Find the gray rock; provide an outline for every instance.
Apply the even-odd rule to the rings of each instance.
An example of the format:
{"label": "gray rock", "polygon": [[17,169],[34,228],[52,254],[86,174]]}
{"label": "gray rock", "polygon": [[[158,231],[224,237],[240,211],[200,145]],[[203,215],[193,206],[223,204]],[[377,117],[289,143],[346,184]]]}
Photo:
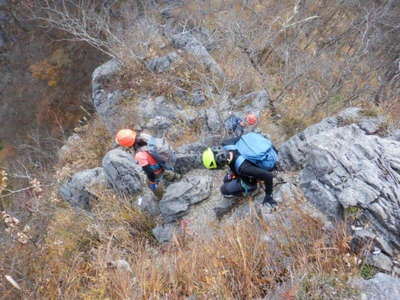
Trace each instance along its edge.
{"label": "gray rock", "polygon": [[211,192],[211,182],[212,178],[209,176],[196,176],[193,175],[185,177],[181,181],[168,186],[164,195],[159,204],[160,208],[161,214],[166,222],[170,222],[174,221],[188,213],[188,211],[191,205],[198,203],[208,198]]}
{"label": "gray rock", "polygon": [[173,121],[163,116],[156,116],[155,118],[151,119],[145,124],[144,128],[148,129],[152,131],[154,136],[159,137],[163,137],[167,129],[171,127],[172,124],[173,126]]}
{"label": "gray rock", "polygon": [[138,198],[135,203],[136,206],[143,211],[151,215],[152,216],[158,216],[160,213],[159,204],[157,199],[155,195],[151,191],[146,189],[142,195],[138,197]]}
{"label": "gray rock", "polygon": [[131,273],[133,272],[131,268],[129,263],[125,260],[124,259],[120,259],[118,260],[109,262],[108,265],[110,267],[118,269],[118,270],[127,272]]}
{"label": "gray rock", "polygon": [[161,96],[154,99],[144,99],[144,101],[141,101],[137,108],[138,112],[137,113],[139,120],[146,123],[157,117],[163,117],[169,120],[175,120],[179,111],[179,108],[171,102],[169,102],[165,97]]}
{"label": "gray rock", "polygon": [[101,168],[93,168],[95,169],[90,169],[79,172],[73,175],[71,179],[70,179],[60,187],[59,191],[60,195],[63,199],[71,204],[71,206],[87,210],[90,210],[91,206],[91,201],[97,198],[90,192],[90,188],[96,185],[106,185],[106,181],[103,169]]}
{"label": "gray rock", "polygon": [[334,129],[319,134],[309,139],[307,143],[308,151],[303,153],[305,167],[300,173],[300,184],[307,199],[327,215],[333,218],[340,218],[343,208],[358,206],[361,210],[363,219],[372,226],[373,230],[381,235],[388,241],[400,249],[400,237],[398,233],[400,229],[400,201],[399,197],[400,191],[400,143],[392,140],[366,134],[354,124]]}
{"label": "gray rock", "polygon": [[260,112],[266,108],[270,105],[270,97],[267,91],[265,90],[260,90],[262,91],[258,91],[247,94],[235,99],[231,100],[232,104],[235,108],[239,108],[245,113],[243,114],[249,113],[253,113],[257,115],[258,116]]}
{"label": "gray rock", "polygon": [[360,290],[361,294],[361,300],[396,300],[400,299],[400,279],[388,275],[383,273],[377,273],[373,278],[369,280],[357,279],[352,281],[352,286]]}
{"label": "gray rock", "polygon": [[359,127],[367,134],[374,134],[378,133],[381,128],[382,123],[384,122],[385,118],[381,117],[377,117],[379,118],[364,118],[358,122]]}
{"label": "gray rock", "polygon": [[225,77],[221,68],[212,57],[206,49],[191,33],[187,32],[182,32],[172,36],[172,41],[175,47],[184,50],[190,54],[196,57],[200,63],[204,64],[210,71],[220,77]]}
{"label": "gray rock", "polygon": [[[213,208],[214,212],[216,215],[217,219],[221,220],[222,217],[226,214],[230,212],[233,208],[237,206],[240,198],[239,197],[233,198],[221,197],[221,201],[219,202],[215,208]],[[245,205],[242,205],[243,209],[246,210],[248,205],[246,206],[247,202]]]}
{"label": "gray rock", "polygon": [[367,256],[366,263],[375,267],[383,271],[391,273],[390,272],[392,271],[393,263],[390,257],[389,257],[381,252],[377,249],[377,253],[371,253],[371,254]]}
{"label": "gray rock", "polygon": [[283,169],[288,171],[299,170],[303,167],[305,158],[308,150],[308,140],[321,133],[336,128],[347,126],[353,124],[356,126],[366,134],[370,135],[379,132],[385,122],[385,118],[381,117],[371,118],[363,115],[363,112],[360,108],[352,107],[341,112],[336,116],[327,118],[318,123],[307,128],[302,132],[292,137],[280,147],[279,152],[280,163]]}
{"label": "gray rock", "polygon": [[285,183],[281,185],[280,185],[276,188],[274,188],[274,190],[273,199],[279,203],[291,201],[293,201],[297,199],[298,191],[297,192],[298,189],[294,184],[290,183]]}
{"label": "gray rock", "polygon": [[[0,11],[0,26],[3,25],[7,24],[10,18],[9,17],[5,11]],[[0,4],[0,9],[1,7],[1,2]]]}
{"label": "gray rock", "polygon": [[146,64],[149,69],[154,72],[159,73],[164,72],[170,69],[174,62],[178,60],[180,58],[179,57],[176,52],[172,52],[164,56],[155,58],[151,60]]}
{"label": "gray rock", "polygon": [[143,182],[144,182],[143,176],[143,172],[134,159],[132,155],[120,149],[115,149],[108,152],[104,157],[102,163],[106,177],[111,186],[118,192],[122,194],[130,195],[135,194],[142,191]]}
{"label": "gray rock", "polygon": [[214,108],[210,108],[206,110],[206,116],[208,129],[213,133],[217,133],[221,132],[222,128],[222,123],[220,119],[219,115],[215,109]]}
{"label": "gray rock", "polygon": [[92,94],[93,104],[97,112],[102,119],[110,133],[114,135],[121,125],[120,114],[118,106],[122,101],[124,97],[124,92],[117,90],[112,90],[112,77],[120,72],[121,67],[117,60],[113,59],[95,69],[92,75]]}
{"label": "gray rock", "polygon": [[169,242],[172,238],[174,233],[176,232],[178,228],[176,224],[177,223],[167,223],[165,224],[157,225],[152,231],[153,234],[157,241],[161,243]]}
{"label": "gray rock", "polygon": [[385,240],[381,237],[376,235],[376,234],[365,228],[360,228],[362,229],[356,230],[353,233],[353,238],[351,242],[351,244],[353,251],[360,251],[364,250],[364,245],[369,245],[374,246],[378,248],[384,253],[390,256],[393,256],[393,247]]}
{"label": "gray rock", "polygon": [[68,138],[66,143],[58,150],[57,155],[59,159],[63,159],[69,152],[75,143],[78,143],[81,139],[81,138],[78,134],[74,133],[69,137]]}
{"label": "gray rock", "polygon": [[279,150],[279,158],[281,167],[286,171],[300,170],[303,167],[306,156],[305,154],[308,150],[308,140],[314,136],[318,135],[319,133],[327,131],[331,129],[339,127],[341,122],[342,124],[344,119],[345,120],[355,119],[360,117],[360,109],[352,107],[342,112],[338,115],[334,117],[330,117],[325,119],[318,123],[307,128],[302,132],[296,135],[291,138],[286,142],[282,144]]}
{"label": "gray rock", "polygon": [[2,48],[6,46],[7,44],[7,39],[5,34],[0,28],[0,48]]}
{"label": "gray rock", "polygon": [[398,141],[400,141],[400,129],[397,129],[392,132],[391,133],[388,137],[388,138]]}
{"label": "gray rock", "polygon": [[7,6],[8,4],[8,0],[0,0],[0,8],[3,8]]}
{"label": "gray rock", "polygon": [[396,253],[400,250],[400,237],[398,233],[400,229],[400,142],[370,134],[376,130],[369,122],[376,123],[378,128],[383,119],[377,118],[373,121],[363,115],[360,109],[351,108],[344,111],[335,117],[328,118],[293,137],[281,147],[279,154],[281,164],[287,170],[300,170],[299,175],[300,187],[305,196],[311,203],[332,220],[343,218],[344,209],[350,207],[357,207],[360,211],[357,221],[359,226],[363,227],[368,226],[368,230],[377,237],[374,240],[375,244],[386,253],[390,255]]}
{"label": "gray rock", "polygon": [[182,174],[186,173],[194,169],[202,168],[202,164],[201,157],[202,153],[207,147],[205,144],[199,142],[181,146],[177,150],[177,158],[174,166],[176,171]]}
{"label": "gray rock", "polygon": [[206,98],[202,92],[200,91],[195,91],[192,95],[189,103],[195,106],[198,106],[204,104],[206,102]]}

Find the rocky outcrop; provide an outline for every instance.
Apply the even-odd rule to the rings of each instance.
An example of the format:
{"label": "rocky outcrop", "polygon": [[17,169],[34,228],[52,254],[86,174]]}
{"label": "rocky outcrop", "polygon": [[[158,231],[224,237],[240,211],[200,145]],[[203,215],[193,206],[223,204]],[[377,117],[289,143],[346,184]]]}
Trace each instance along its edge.
{"label": "rocky outcrop", "polygon": [[191,175],[184,178],[182,181],[169,185],[164,195],[159,204],[161,213],[166,223],[174,221],[188,213],[189,207],[206,199],[210,196],[211,190],[211,176],[197,176]]}
{"label": "rocky outcrop", "polygon": [[122,68],[116,59],[113,59],[98,67],[93,73],[92,76],[92,94],[93,104],[97,112],[112,135],[114,135],[120,126],[120,122],[118,106],[122,101],[124,97],[124,92],[112,88],[112,77],[117,75]]}
{"label": "rocky outcrop", "polygon": [[166,71],[170,69],[173,64],[179,59],[179,57],[176,52],[172,52],[164,56],[152,59],[146,63],[146,66],[153,72],[157,73],[161,73]]}
{"label": "rocky outcrop", "polygon": [[213,73],[221,77],[224,77],[224,74],[221,68],[203,45],[203,44],[196,39],[190,32],[184,32],[173,35],[171,38],[173,43],[176,48],[185,50],[188,53],[196,57],[200,63],[204,65]]}
{"label": "rocky outcrop", "polygon": [[133,158],[132,154],[130,154],[120,149],[115,149],[110,151],[105,155],[103,159],[102,164],[105,174],[107,180],[114,189],[116,191],[121,194],[126,195],[132,195],[141,192],[144,185],[143,173],[141,169]]}
{"label": "rocky outcrop", "polygon": [[[394,249],[400,250],[400,193],[400,143],[391,139],[381,137],[373,134],[380,130],[383,120],[379,118],[365,118],[359,109],[352,108],[347,110],[335,117],[326,119],[292,138],[280,148],[281,165],[288,170],[298,169],[300,186],[306,198],[316,207],[333,219],[341,219],[347,210],[355,211],[356,229],[368,231],[370,235],[380,237],[382,241],[376,243],[386,255],[392,255]],[[386,269],[390,268],[386,262],[379,268]],[[374,260],[384,262],[385,259]]]}
{"label": "rocky outcrop", "polygon": [[106,179],[102,168],[93,168],[95,169],[90,169],[79,172],[73,175],[71,179],[70,179],[60,187],[59,192],[61,197],[66,201],[70,203],[72,207],[90,210],[91,206],[91,201],[97,197],[90,191],[92,187],[99,185],[107,186]]}
{"label": "rocky outcrop", "polygon": [[382,127],[384,123],[384,118],[376,118],[364,116],[361,109],[353,107],[343,111],[335,116],[327,118],[318,123],[307,128],[302,132],[292,137],[280,147],[279,155],[282,168],[287,171],[299,170],[303,168],[306,157],[306,154],[308,150],[308,140],[323,132],[326,132],[332,129],[342,127],[351,124],[353,124],[361,129],[364,133],[369,135],[377,133]]}
{"label": "rocky outcrop", "polygon": [[368,280],[358,279],[352,281],[352,286],[360,290],[360,296],[362,300],[396,300],[400,299],[400,279],[381,273],[377,273],[373,278]]}

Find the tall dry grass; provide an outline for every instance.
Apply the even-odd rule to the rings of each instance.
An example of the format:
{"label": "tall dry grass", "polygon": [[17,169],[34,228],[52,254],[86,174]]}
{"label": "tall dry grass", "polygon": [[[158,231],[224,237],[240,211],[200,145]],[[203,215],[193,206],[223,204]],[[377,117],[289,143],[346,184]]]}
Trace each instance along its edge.
{"label": "tall dry grass", "polygon": [[[133,273],[109,273],[110,284],[118,287],[118,295],[121,300],[128,295],[133,299],[183,299],[193,295],[201,299],[251,299],[268,296],[274,293],[292,295],[293,299],[298,295],[305,295],[310,299],[317,299],[316,295],[323,295],[337,300],[346,295],[352,297],[357,294],[345,284],[349,276],[353,275],[357,269],[355,257],[349,253],[348,238],[343,226],[339,225],[335,232],[328,234],[322,230],[321,222],[310,217],[295,207],[272,216],[271,220],[265,221],[258,218],[249,218],[234,224],[222,226],[214,237],[206,239],[190,239],[178,237],[170,245],[156,248],[145,246],[127,260],[131,263]],[[131,285],[125,284],[129,277]],[[120,276],[126,276],[122,281]],[[346,264],[343,257],[347,257]]]}

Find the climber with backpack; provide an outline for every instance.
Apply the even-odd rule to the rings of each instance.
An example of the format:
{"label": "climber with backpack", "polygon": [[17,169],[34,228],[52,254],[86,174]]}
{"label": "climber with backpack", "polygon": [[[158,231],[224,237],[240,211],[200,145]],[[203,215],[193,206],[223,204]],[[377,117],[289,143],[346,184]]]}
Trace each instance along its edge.
{"label": "climber with backpack", "polygon": [[156,138],[150,135],[143,133],[137,134],[134,130],[128,129],[121,129],[117,134],[115,140],[117,144],[125,148],[132,149],[135,151],[135,159],[142,168],[147,176],[149,182],[148,186],[152,191],[156,190],[162,178],[164,178],[168,181],[172,181],[180,179],[180,175],[174,172],[173,166],[176,159],[175,153],[168,143],[163,138]]}
{"label": "climber with backpack", "polygon": [[208,148],[203,152],[202,157],[203,165],[209,169],[217,169],[225,166],[229,166],[231,172],[225,176],[223,185],[221,187],[221,192],[225,197],[240,196],[247,196],[256,190],[258,181],[264,182],[265,194],[263,204],[268,204],[274,208],[277,204],[272,198],[273,184],[273,175],[272,171],[275,167],[278,157],[277,151],[270,140],[257,133],[251,132],[240,137],[226,140],[222,142],[222,146]]}
{"label": "climber with backpack", "polygon": [[224,121],[224,126],[229,136],[233,136],[238,137],[242,136],[245,130],[245,128],[248,128],[257,124],[257,116],[251,113],[249,113],[245,116],[244,120],[240,118],[233,114],[229,114],[231,115]]}

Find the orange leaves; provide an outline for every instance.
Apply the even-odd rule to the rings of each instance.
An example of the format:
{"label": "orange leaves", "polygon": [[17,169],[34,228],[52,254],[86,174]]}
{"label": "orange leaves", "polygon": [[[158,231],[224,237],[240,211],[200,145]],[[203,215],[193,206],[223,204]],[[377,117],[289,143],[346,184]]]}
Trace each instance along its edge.
{"label": "orange leaves", "polygon": [[58,67],[49,63],[50,62],[46,59],[30,66],[30,70],[34,78],[47,81],[48,86],[52,87],[56,86],[59,80],[60,75],[60,71]]}

